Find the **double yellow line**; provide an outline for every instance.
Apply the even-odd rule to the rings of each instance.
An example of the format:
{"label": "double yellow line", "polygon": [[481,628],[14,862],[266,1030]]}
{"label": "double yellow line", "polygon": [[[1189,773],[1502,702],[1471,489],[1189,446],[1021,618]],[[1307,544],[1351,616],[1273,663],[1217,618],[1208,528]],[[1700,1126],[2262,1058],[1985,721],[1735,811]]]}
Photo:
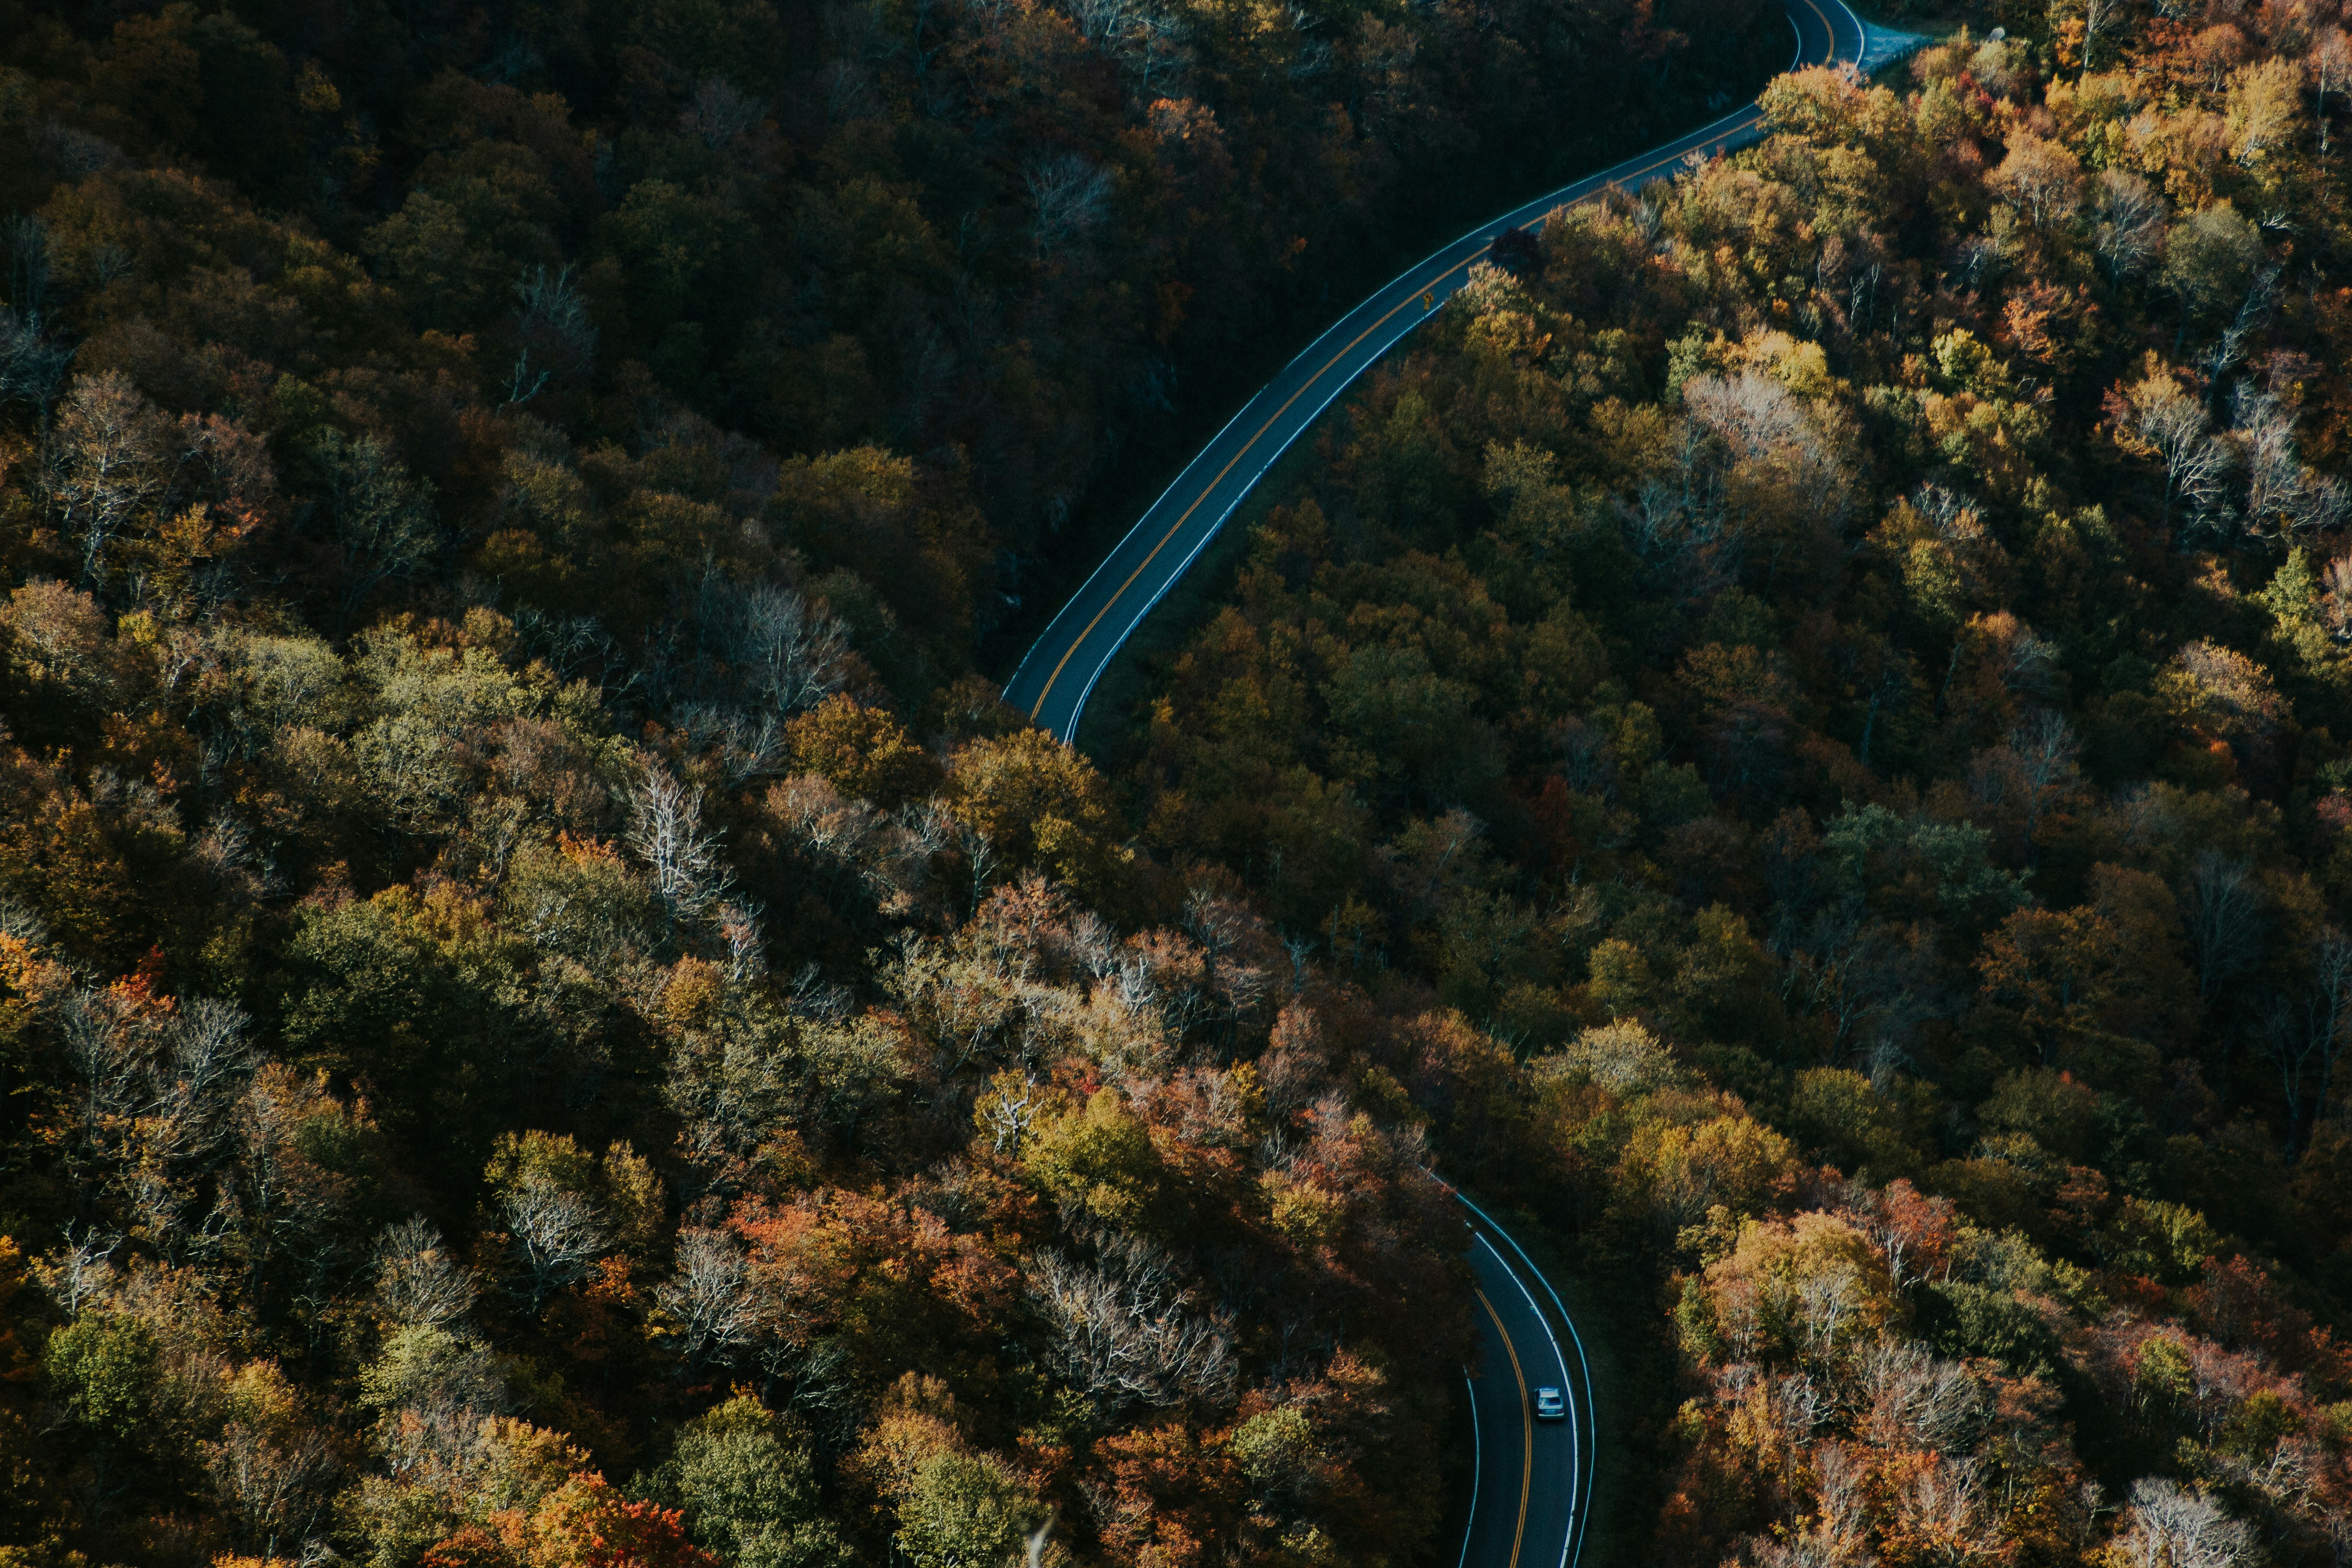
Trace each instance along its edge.
{"label": "double yellow line", "polygon": [[1523,1457],[1522,1483],[1513,1543],[1508,1563],[1510,1568],[1517,1568],[1521,1550],[1531,1487],[1532,1461],[1532,1423],[1527,1388],[1515,1344],[1496,1310],[1483,1290],[1475,1290],[1476,1297],[1488,1314],[1511,1362],[1518,1392],[1523,1428]]}
{"label": "double yellow line", "polygon": [[[1303,395],[1368,338],[1411,304],[1421,302],[1425,314],[1434,310],[1433,291],[1485,254],[1480,247],[1387,311],[1323,364],[1283,403],[1197,496],[1062,655],[1034,703],[1030,718],[1036,720],[1066,665],[1107,616],[1222,482]],[[1642,176],[1679,160],[1706,142],[1701,141],[1666,152],[1636,170],[1615,175],[1603,189]],[[1816,0],[1805,0],[1823,26],[1832,61],[1837,50],[1835,29]],[[1555,212],[1592,199],[1597,191],[1561,204]],[[1725,139],[1743,128],[1745,123],[1722,130]]]}

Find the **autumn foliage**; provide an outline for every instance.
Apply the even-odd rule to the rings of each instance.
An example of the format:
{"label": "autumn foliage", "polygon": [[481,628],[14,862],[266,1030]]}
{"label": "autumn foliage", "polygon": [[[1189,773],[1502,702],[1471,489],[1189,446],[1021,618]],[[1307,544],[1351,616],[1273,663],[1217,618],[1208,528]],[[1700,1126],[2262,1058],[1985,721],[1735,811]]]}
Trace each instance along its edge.
{"label": "autumn foliage", "polygon": [[1613,1366],[1610,1531],[1666,1568],[2254,1568],[2340,1558],[2352,1510],[2352,1146],[2341,1070],[2352,989],[2352,558],[2346,557],[2345,19],[2327,6],[2009,5],[1876,81],[1816,69],[1770,82],[1760,143],[1559,216],[1514,243],[1329,420],[1094,757],[1032,731],[985,679],[1110,497],[1399,247],[1744,97],[1779,13],[1699,5],[673,5],[465,9],[236,4],[0,9],[0,1546],[13,1562],[489,1568],[847,1563],[1370,1565],[1443,1561],[1471,1298],[1438,1167],[1554,1244]]}
{"label": "autumn foliage", "polygon": [[1454,1010],[1399,1082],[1454,1168],[1574,1237],[1579,1267],[1650,1286],[1604,1321],[1631,1357],[1614,1407],[1653,1400],[1623,1476],[1616,1537],[1672,1564],[2331,1563],[2347,1539],[2352,1243],[2344,1201],[2352,704],[2343,303],[2346,36],[2335,7],[2049,6],[1989,12],[1875,81],[1816,68],[1772,82],[1758,145],[1551,216],[1534,258],[1497,250],[1436,321],[1322,426],[1312,461],[1267,497],[1215,594],[1101,751],[1158,852],[1234,866],[1276,923],[1385,1008],[1426,996]]}

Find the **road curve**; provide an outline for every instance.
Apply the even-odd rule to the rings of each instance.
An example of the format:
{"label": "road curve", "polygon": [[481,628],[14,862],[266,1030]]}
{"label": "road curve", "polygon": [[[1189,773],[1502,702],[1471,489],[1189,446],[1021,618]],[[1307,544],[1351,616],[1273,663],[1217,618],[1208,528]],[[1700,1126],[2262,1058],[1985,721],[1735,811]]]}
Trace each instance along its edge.
{"label": "road curve", "polygon": [[[1531,201],[1481,226],[1414,266],[1360,304],[1289,363],[1210,441],[1104,561],[1032,647],[1005,689],[1005,700],[1066,744],[1073,741],[1087,698],[1118,650],[1219,531],[1228,516],[1289,445],[1357,378],[1456,291],[1499,230],[1539,222],[1555,209],[1669,172],[1687,155],[1717,153],[1759,139],[1759,110],[1752,103],[1678,139]],[[1841,0],[1783,0],[1797,42],[1790,67],[1843,61],[1873,65],[1884,46],[1908,37],[1870,28]]]}
{"label": "road curve", "polygon": [[[1465,1197],[1469,1260],[1475,1275],[1479,1360],[1469,1381],[1475,1458],[1472,1503],[1458,1568],[1571,1568],[1580,1555],[1591,1493],[1595,1434],[1594,1407],[1581,1343],[1555,1291],[1507,1233]],[[1559,1387],[1566,1396],[1568,1418],[1542,1423],[1534,1418],[1533,1392],[1541,1386]]]}

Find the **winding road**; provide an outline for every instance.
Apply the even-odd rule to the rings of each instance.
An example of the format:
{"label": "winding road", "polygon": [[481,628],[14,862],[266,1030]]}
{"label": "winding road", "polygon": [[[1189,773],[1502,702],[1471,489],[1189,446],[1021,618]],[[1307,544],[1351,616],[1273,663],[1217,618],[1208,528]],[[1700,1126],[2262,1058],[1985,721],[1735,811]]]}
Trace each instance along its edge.
{"label": "winding road", "polygon": [[[1685,157],[1718,153],[1759,138],[1759,110],[1752,103],[1681,138],[1539,197],[1483,225],[1408,269],[1350,311],[1289,363],[1209,442],[1108,555],[1028,651],[1005,689],[1005,700],[1066,744],[1073,741],[1087,699],[1118,649],[1217,533],[1231,513],[1295,439],[1361,374],[1459,289],[1498,231],[1538,223],[1555,210],[1672,171]],[[1902,53],[1916,40],[1864,24],[1842,0],[1782,0],[1798,43],[1790,67],[1853,61],[1868,70]]]}
{"label": "winding road", "polygon": [[[1458,1568],[1571,1568],[1580,1554],[1593,1485],[1596,1414],[1582,1341],[1556,1292],[1508,1233],[1459,1192],[1454,1194],[1468,1213],[1468,1258],[1475,1273],[1479,1362],[1468,1379],[1475,1449],[1473,1494]],[[1559,1388],[1566,1399],[1565,1419],[1543,1422],[1535,1415],[1535,1390]]]}
{"label": "winding road", "polygon": [[[1478,227],[1403,272],[1328,329],[1234,416],[1124,537],[1027,652],[1004,697],[1066,745],[1102,673],[1139,625],[1192,564],[1264,474],[1338,396],[1460,288],[1499,231],[1538,223],[1558,209],[1670,171],[1687,157],[1717,154],[1759,139],[1760,112],[1752,103],[1673,142],[1544,195]],[[1598,1421],[1582,1342],[1559,1297],[1514,1239],[1470,1200],[1455,1193],[1466,1214],[1467,1256],[1476,1280],[1479,1363],[1465,1371],[1475,1436],[1474,1490],[1458,1568],[1579,1568],[1592,1494]],[[1790,67],[1846,62],[1870,71],[1916,45],[1916,37],[1870,26],[1842,0],[1782,0],[1797,43]],[[1565,1420],[1538,1421],[1534,1392],[1554,1386],[1566,1395]]]}

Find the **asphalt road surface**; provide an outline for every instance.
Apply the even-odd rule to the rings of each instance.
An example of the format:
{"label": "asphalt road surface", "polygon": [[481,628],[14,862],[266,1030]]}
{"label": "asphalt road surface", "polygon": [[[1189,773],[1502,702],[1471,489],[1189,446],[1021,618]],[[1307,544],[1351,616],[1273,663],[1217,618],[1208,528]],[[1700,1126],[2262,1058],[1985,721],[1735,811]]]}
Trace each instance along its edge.
{"label": "asphalt road surface", "polygon": [[[1121,646],[1219,531],[1229,515],[1283,452],[1354,380],[1444,302],[1501,230],[1538,224],[1557,208],[1592,197],[1613,184],[1634,189],[1649,178],[1669,175],[1686,155],[1717,153],[1759,139],[1759,110],[1751,104],[1672,142],[1532,201],[1480,226],[1413,267],[1359,305],[1293,361],[1209,442],[1107,558],[1033,646],[1005,689],[1006,700],[1066,744],[1073,741],[1087,696]],[[1908,46],[1909,37],[1867,26],[1840,0],[1783,0],[1797,44],[1790,66],[1854,61],[1870,68]]]}
{"label": "asphalt road surface", "polygon": [[[1468,1379],[1475,1450],[1474,1497],[1459,1561],[1462,1568],[1571,1568],[1580,1550],[1592,1482],[1593,1409],[1582,1349],[1556,1295],[1507,1235],[1464,1199],[1468,1214],[1469,1260],[1475,1275],[1479,1361]],[[1546,1422],[1535,1418],[1535,1390],[1548,1385],[1563,1391],[1568,1418]]]}

